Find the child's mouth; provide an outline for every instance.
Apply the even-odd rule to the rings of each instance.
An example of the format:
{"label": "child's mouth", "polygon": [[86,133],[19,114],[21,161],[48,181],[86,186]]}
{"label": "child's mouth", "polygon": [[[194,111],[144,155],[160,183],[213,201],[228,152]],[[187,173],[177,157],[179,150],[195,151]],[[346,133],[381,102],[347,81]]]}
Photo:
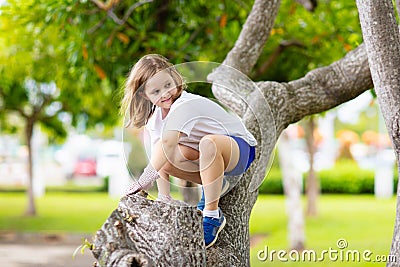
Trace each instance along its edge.
{"label": "child's mouth", "polygon": [[168,97],[170,98],[160,101],[163,102],[167,102],[171,100],[172,98],[173,97]]}

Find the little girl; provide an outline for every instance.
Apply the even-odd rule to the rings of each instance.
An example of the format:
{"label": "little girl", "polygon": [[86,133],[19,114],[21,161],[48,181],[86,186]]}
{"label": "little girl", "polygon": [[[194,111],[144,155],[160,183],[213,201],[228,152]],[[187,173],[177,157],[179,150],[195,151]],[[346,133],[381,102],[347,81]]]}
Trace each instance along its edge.
{"label": "little girl", "polygon": [[129,114],[127,127],[132,125],[138,128],[144,126],[151,138],[151,154],[150,161],[139,179],[129,187],[126,194],[134,194],[141,190],[148,190],[156,179],[159,192],[158,199],[162,201],[172,201],[170,194],[169,175],[203,185],[203,195],[197,208],[203,211],[203,220],[205,244],[207,248],[211,246],[216,242],[219,232],[224,228],[226,220],[218,204],[222,189],[227,190],[228,181],[222,177],[233,175],[239,175],[246,171],[254,159],[255,153],[256,140],[238,118],[228,113],[216,103],[206,98],[186,92],[183,78],[167,59],[159,55],[149,54],[140,59],[131,70],[125,85],[125,93],[122,103],[122,111]]}

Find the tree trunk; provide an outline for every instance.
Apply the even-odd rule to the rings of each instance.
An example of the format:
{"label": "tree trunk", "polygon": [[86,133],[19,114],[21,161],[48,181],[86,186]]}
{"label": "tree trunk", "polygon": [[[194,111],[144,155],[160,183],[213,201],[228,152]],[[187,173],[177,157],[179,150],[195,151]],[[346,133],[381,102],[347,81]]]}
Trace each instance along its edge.
{"label": "tree trunk", "polygon": [[295,168],[294,164],[295,160],[292,155],[292,149],[290,146],[290,138],[284,130],[278,142],[278,149],[279,161],[282,174],[284,191],[286,200],[286,206],[288,217],[288,236],[290,245],[290,249],[301,251],[305,248],[304,218],[301,197],[301,189],[302,181],[301,172]]}
{"label": "tree trunk", "polygon": [[[400,151],[400,66],[400,37],[394,11],[393,5],[391,0],[368,0],[370,1],[357,0],[357,3],[364,40],[366,45],[371,73],[380,107],[390,136],[392,141],[397,160],[399,167]],[[400,256],[400,187],[398,187],[397,196],[397,206],[396,219],[391,249],[391,255]],[[386,266],[398,266],[398,262],[388,262]]]}
{"label": "tree trunk", "polygon": [[33,165],[32,155],[33,157],[32,150],[32,140],[34,123],[32,119],[30,118],[26,118],[26,125],[25,134],[28,151],[28,160],[27,164],[28,172],[28,178],[27,191],[28,203],[27,208],[25,214],[28,216],[35,216],[36,214],[36,210],[34,193],[33,188],[33,168],[32,163]]}
{"label": "tree trunk", "polygon": [[[124,217],[121,211],[114,211],[95,237],[95,256],[101,265],[113,267],[115,262],[120,262],[119,266],[132,266],[127,263],[122,263],[128,254],[137,251],[150,263],[159,266],[169,266],[170,262],[165,254],[175,253],[174,266],[190,266],[203,265],[206,256],[207,266],[246,266],[250,265],[249,222],[250,214],[258,195],[258,188],[265,176],[265,171],[279,135],[290,124],[298,121],[306,116],[327,110],[352,99],[372,87],[372,83],[365,50],[363,45],[350,52],[342,59],[329,66],[312,71],[302,78],[288,83],[266,82],[255,83],[244,77],[254,66],[267,38],[281,1],[266,1],[256,0],[252,10],[233,49],[229,53],[224,63],[234,68],[223,66],[217,69],[208,77],[213,83],[212,90],[219,101],[232,109],[242,118],[244,123],[257,139],[258,143],[255,161],[244,175],[232,178],[238,182],[228,194],[221,198],[220,207],[226,216],[227,223],[214,246],[205,251],[202,235],[201,217],[197,215],[195,208],[185,208],[172,206],[168,208],[169,217],[164,215],[153,201],[141,199],[139,195],[121,199],[120,206],[129,208],[129,214],[140,214],[140,224],[122,223],[127,234],[118,234],[120,223],[115,222],[116,218]],[[143,261],[137,266],[147,266]],[[195,242],[192,247],[188,248],[190,242]],[[157,219],[162,215],[164,219]],[[185,233],[176,233],[181,230]],[[241,71],[241,76],[237,73]]]}
{"label": "tree trunk", "polygon": [[149,200],[139,194],[122,198],[117,209],[112,213],[103,226],[97,233],[94,243],[93,253],[101,266],[193,266],[204,266],[206,262],[206,258],[202,230],[202,214],[197,212],[195,208],[182,206],[180,207],[168,205],[162,202]]}
{"label": "tree trunk", "polygon": [[305,133],[307,148],[309,155],[309,171],[306,183],[307,204],[307,208],[306,212],[308,216],[315,216],[318,214],[317,207],[317,203],[320,191],[320,187],[319,182],[314,166],[314,160],[316,149],[314,134],[315,128],[315,118],[312,116],[306,120],[305,125]]}

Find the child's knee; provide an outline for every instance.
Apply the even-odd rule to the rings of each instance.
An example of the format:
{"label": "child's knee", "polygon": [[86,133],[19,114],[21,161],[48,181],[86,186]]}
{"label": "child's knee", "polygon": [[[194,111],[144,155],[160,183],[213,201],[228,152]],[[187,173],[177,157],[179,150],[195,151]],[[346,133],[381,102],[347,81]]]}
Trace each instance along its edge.
{"label": "child's knee", "polygon": [[216,143],[214,139],[214,136],[210,135],[205,135],[200,141],[199,146],[200,156],[202,159],[209,158],[213,158],[215,157],[217,152],[217,148]]}
{"label": "child's knee", "polygon": [[173,169],[173,165],[169,162],[167,162],[159,171],[160,176],[164,176],[171,175],[172,169]]}

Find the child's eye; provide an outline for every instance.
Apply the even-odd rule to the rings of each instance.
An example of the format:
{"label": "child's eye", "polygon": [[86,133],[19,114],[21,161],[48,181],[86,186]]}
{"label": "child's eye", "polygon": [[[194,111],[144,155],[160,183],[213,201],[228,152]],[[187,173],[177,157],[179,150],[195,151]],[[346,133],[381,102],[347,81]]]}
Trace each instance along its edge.
{"label": "child's eye", "polygon": [[161,90],[156,89],[158,90],[154,90],[153,93],[153,94],[157,95],[160,91]]}
{"label": "child's eye", "polygon": [[171,86],[171,83],[169,82],[165,84],[165,87],[168,88]]}

